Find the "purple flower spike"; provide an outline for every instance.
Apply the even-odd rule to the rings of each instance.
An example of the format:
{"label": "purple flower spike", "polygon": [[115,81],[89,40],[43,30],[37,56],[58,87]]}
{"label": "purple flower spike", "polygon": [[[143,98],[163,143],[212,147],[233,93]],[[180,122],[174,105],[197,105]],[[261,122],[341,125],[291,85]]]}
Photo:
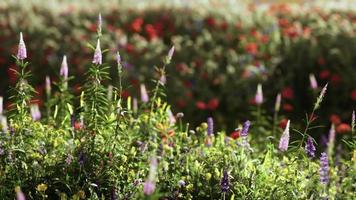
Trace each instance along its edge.
{"label": "purple flower spike", "polygon": [[143,191],[145,195],[150,195],[154,193],[155,189],[155,183],[153,181],[147,180],[144,184],[144,186]]}
{"label": "purple flower spike", "polygon": [[17,58],[20,60],[25,60],[23,59],[27,58],[27,53],[26,46],[24,42],[22,32],[20,32],[20,39],[18,47]]}
{"label": "purple flower spike", "polygon": [[172,46],[168,53],[167,58],[168,63],[170,63],[171,60],[173,56],[175,49],[175,48],[176,47]]}
{"label": "purple flower spike", "polygon": [[315,74],[310,74],[309,77],[310,83],[310,87],[314,90],[316,90],[318,88],[318,84],[316,79],[314,75]]}
{"label": "purple flower spike", "polygon": [[100,44],[100,40],[98,39],[96,48],[94,54],[92,63],[97,65],[101,65],[102,63],[102,54]]}
{"label": "purple flower spike", "polygon": [[26,200],[24,193],[22,191],[18,191],[16,195],[16,199],[19,200]]}
{"label": "purple flower spike", "polygon": [[314,158],[315,157],[315,153],[316,149],[313,143],[313,141],[312,137],[309,136],[306,143],[305,150],[307,154],[310,158]]}
{"label": "purple flower spike", "polygon": [[142,102],[147,103],[149,101],[149,97],[145,86],[146,85],[142,84],[140,86],[141,100]]}
{"label": "purple flower spike", "polygon": [[207,128],[207,132],[208,136],[212,136],[214,133],[214,124],[212,116],[211,118],[210,116],[207,120],[208,127]]}
{"label": "purple flower spike", "polygon": [[67,58],[64,54],[60,70],[60,74],[63,78],[66,82],[68,78],[68,67]]}
{"label": "purple flower spike", "polygon": [[286,127],[281,137],[279,144],[279,150],[283,152],[286,151],[287,151],[289,143],[289,134],[290,120],[288,120]]}
{"label": "purple flower spike", "polygon": [[319,168],[320,181],[321,183],[326,185],[329,181],[329,163],[327,154],[324,151],[322,154],[321,152],[320,163],[320,170]]}
{"label": "purple flower spike", "polygon": [[121,56],[118,50],[116,56],[116,61],[118,65],[121,65]]}
{"label": "purple flower spike", "polygon": [[45,82],[45,86],[46,94],[49,95],[50,95],[51,91],[51,81],[49,76],[46,76]]}
{"label": "purple flower spike", "polygon": [[261,105],[263,102],[263,97],[262,86],[263,85],[259,84],[258,83],[257,90],[255,98],[255,101],[257,105]]}
{"label": "purple flower spike", "polygon": [[41,118],[41,114],[38,104],[35,104],[31,105],[30,109],[31,115],[33,120],[36,121],[40,119]]}
{"label": "purple flower spike", "polygon": [[240,135],[243,137],[247,137],[249,128],[250,126],[250,122],[248,119],[243,125]]}
{"label": "purple flower spike", "polygon": [[223,193],[227,193],[229,189],[229,176],[227,170],[224,170],[223,175],[221,182],[221,190]]}

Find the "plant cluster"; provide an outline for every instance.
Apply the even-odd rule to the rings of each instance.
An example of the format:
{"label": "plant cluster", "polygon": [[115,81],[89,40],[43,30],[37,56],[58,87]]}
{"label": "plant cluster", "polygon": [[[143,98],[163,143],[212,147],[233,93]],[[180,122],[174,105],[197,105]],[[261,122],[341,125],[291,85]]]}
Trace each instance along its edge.
{"label": "plant cluster", "polygon": [[[0,198],[33,199],[186,199],[312,199],[353,199],[355,187],[356,152],[353,135],[355,131],[355,113],[353,113],[351,127],[352,138],[344,138],[343,151],[335,147],[336,134],[334,124],[330,129],[327,141],[324,145],[315,143],[312,132],[319,127],[315,125],[316,115],[326,95],[328,85],[325,85],[318,96],[311,115],[307,116],[304,132],[294,128],[293,121],[288,121],[282,134],[271,129],[279,129],[273,124],[266,129],[263,111],[258,111],[256,120],[246,121],[230,136],[223,132],[216,131],[214,118],[210,117],[196,128],[183,123],[184,113],[174,115],[169,104],[165,103],[163,89],[168,78],[166,72],[175,58],[175,47],[171,48],[160,65],[156,69],[160,76],[155,81],[151,91],[144,84],[140,84],[140,100],[133,97],[122,98],[123,89],[121,83],[123,67],[120,53],[101,49],[102,41],[102,20],[99,14],[97,29],[96,45],[87,44],[94,54],[86,74],[86,80],[78,95],[73,94],[68,86],[73,78],[68,74],[72,69],[64,56],[57,81],[46,80],[46,112],[43,116],[38,105],[30,101],[35,92],[30,83],[31,77],[25,41],[21,33],[17,53],[14,57],[19,70],[15,71],[17,83],[12,90],[11,107],[6,113],[0,105]],[[110,54],[116,61],[114,67],[103,63],[104,54]],[[112,68],[116,68],[117,84],[112,86],[108,84],[113,76],[107,72]],[[259,103],[263,102],[262,86],[258,86],[255,102]],[[280,95],[275,106],[275,119],[280,108]],[[299,141],[293,137],[299,134],[303,137]]]}
{"label": "plant cluster", "polygon": [[[119,8],[111,3],[105,6],[103,26],[106,33],[100,39],[110,51],[121,50],[123,73],[122,96],[138,97],[143,83],[153,88],[152,78],[159,79],[160,73],[155,70],[156,61],[174,44],[176,48],[176,55],[167,71],[171,76],[167,78],[167,100],[172,106],[173,111],[184,111],[187,121],[197,125],[209,115],[213,115],[218,127],[225,127],[230,133],[239,122],[234,119],[248,119],[251,110],[256,110],[256,103],[254,97],[255,88],[260,83],[269,88],[265,92],[264,108],[269,113],[273,113],[275,94],[280,92],[282,98],[281,111],[286,117],[298,121],[301,117],[293,113],[302,113],[310,109],[305,105],[311,105],[322,85],[329,83],[329,95],[325,100],[326,106],[320,111],[323,122],[330,121],[336,124],[337,133],[351,132],[346,122],[349,117],[356,98],[356,90],[353,83],[355,75],[355,14],[351,11],[331,11],[315,8],[294,7],[287,5],[272,5],[266,10],[252,8],[240,15],[225,15],[208,13],[200,14],[193,9],[149,9],[137,11]],[[32,72],[36,74],[34,82],[37,95],[33,98],[41,103],[45,96],[45,75],[49,75],[53,80],[57,79],[55,67],[59,65],[63,54],[66,54],[71,68],[70,74],[76,77],[71,83],[76,89],[83,85],[83,74],[88,63],[82,62],[80,58],[89,58],[91,54],[85,41],[96,39],[89,36],[88,32],[96,32],[97,26],[93,21],[92,9],[82,9],[70,4],[60,7],[44,8],[39,5],[25,6],[21,4],[1,7],[0,21],[1,33],[0,65],[9,66],[8,73],[5,66],[1,70],[9,79],[1,79],[2,92],[6,89],[6,82],[14,83],[17,75],[11,70],[19,67],[11,62],[10,56],[17,39],[14,33],[20,32],[19,27],[27,33],[25,38],[29,42]],[[19,13],[23,13],[31,20],[23,20]],[[117,73],[117,68],[110,68],[108,72]],[[111,54],[105,54],[107,60],[113,60]],[[120,80],[116,77],[112,77],[113,84]],[[115,65],[114,60],[108,64]]]}

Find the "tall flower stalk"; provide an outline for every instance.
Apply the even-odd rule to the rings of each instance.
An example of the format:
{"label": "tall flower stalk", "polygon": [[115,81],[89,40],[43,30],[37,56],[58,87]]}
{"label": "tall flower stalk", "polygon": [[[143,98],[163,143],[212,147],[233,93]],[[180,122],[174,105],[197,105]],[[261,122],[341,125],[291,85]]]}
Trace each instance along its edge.
{"label": "tall flower stalk", "polygon": [[27,52],[25,43],[23,37],[22,33],[20,33],[20,38],[18,48],[17,56],[15,57],[16,61],[16,64],[20,67],[19,71],[15,71],[16,75],[17,75],[18,81],[13,90],[16,93],[10,98],[12,99],[14,103],[13,110],[13,117],[19,121],[21,125],[20,127],[21,129],[24,127],[26,116],[28,113],[28,106],[33,94],[35,91],[33,87],[28,83],[27,79],[31,76],[31,72],[26,72],[26,69],[29,63],[24,60],[27,58]]}
{"label": "tall flower stalk", "polygon": [[309,130],[310,126],[315,119],[315,118],[314,114],[316,110],[320,108],[320,104],[321,104],[323,100],[327,90],[328,84],[326,84],[321,91],[317,99],[315,104],[314,105],[311,115],[306,117],[306,126],[302,134],[302,138],[300,142],[299,147],[300,148],[302,147],[305,141],[305,139],[307,136],[307,131]]}
{"label": "tall flower stalk", "polygon": [[175,48],[176,47],[172,46],[169,51],[165,59],[162,67],[160,68],[156,68],[157,71],[159,75],[159,80],[156,80],[156,84],[155,88],[153,92],[153,96],[151,104],[150,113],[150,117],[149,117],[150,119],[154,108],[154,106],[156,102],[158,93],[159,93],[160,85],[164,85],[163,84],[160,79],[162,78],[160,77],[165,77],[166,75],[165,69],[167,65],[169,65],[172,59],[175,49]]}
{"label": "tall flower stalk", "polygon": [[288,150],[289,141],[290,137],[290,130],[289,132],[290,126],[290,120],[288,120],[287,124],[283,133],[280,139],[279,146],[279,150],[283,152]]}

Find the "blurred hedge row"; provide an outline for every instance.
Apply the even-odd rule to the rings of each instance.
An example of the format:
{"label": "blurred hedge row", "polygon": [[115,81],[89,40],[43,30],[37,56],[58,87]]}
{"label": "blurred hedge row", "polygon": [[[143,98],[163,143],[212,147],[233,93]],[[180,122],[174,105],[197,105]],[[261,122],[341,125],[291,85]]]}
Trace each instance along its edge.
{"label": "blurred hedge row", "polygon": [[[289,7],[288,5],[272,5],[267,9],[262,10],[252,7],[239,15],[200,14],[192,9],[149,9],[143,10],[121,9],[117,6],[108,5],[102,12],[104,23],[103,45],[115,40],[105,47],[112,52],[119,50],[123,57],[126,76],[124,96],[138,96],[140,83],[151,84],[151,79],[158,76],[155,70],[158,58],[162,58],[171,46],[175,44],[176,50],[172,65],[168,68],[167,87],[167,97],[175,112],[183,111],[190,122],[195,123],[204,121],[208,115],[213,115],[217,122],[217,126],[233,129],[236,124],[235,118],[244,119],[250,117],[248,113],[256,109],[254,99],[257,83],[263,83],[265,101],[262,107],[268,112],[272,112],[276,94],[280,92],[282,96],[282,111],[284,115],[299,113],[293,116],[300,119],[303,113],[310,108],[318,89],[310,89],[309,74],[315,74],[319,87],[328,82],[330,86],[329,92],[319,118],[338,120],[339,125],[343,120],[348,119],[356,101],[356,88],[354,82],[356,75],[356,36],[356,14],[351,11],[326,11],[316,8]],[[70,66],[70,74],[75,77],[70,83],[74,91],[80,87],[89,64],[79,62],[79,58],[91,56],[85,41],[94,39],[88,38],[88,32],[96,32],[96,11],[80,8],[69,5],[61,9],[44,7],[34,4],[29,5],[11,4],[0,6],[0,71],[1,75],[0,86],[0,93],[6,96],[5,88],[14,83],[15,76],[10,69],[15,67],[11,54],[15,52],[20,31],[24,32],[29,50],[32,70],[34,74],[33,84],[37,85],[38,96],[34,100],[41,102],[46,74],[54,77],[59,72],[61,57],[67,55]],[[116,84],[115,77],[110,84]],[[114,61],[113,57],[105,59]]]}

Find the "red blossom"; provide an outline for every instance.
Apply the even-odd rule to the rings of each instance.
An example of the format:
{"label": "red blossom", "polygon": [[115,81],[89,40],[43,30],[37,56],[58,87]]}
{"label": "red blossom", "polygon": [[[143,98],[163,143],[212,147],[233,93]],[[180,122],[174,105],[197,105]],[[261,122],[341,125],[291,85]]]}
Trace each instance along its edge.
{"label": "red blossom", "polygon": [[131,31],[136,32],[141,32],[143,23],[144,23],[143,18],[139,17],[135,19],[129,26],[131,30]]}
{"label": "red blossom", "polygon": [[341,122],[341,120],[339,116],[335,114],[332,114],[329,118],[330,122],[336,125],[339,125]]}
{"label": "red blossom", "polygon": [[350,94],[351,99],[354,101],[356,101],[356,90],[353,90]]}
{"label": "red blossom", "polygon": [[336,128],[336,132],[342,134],[351,132],[351,128],[349,124],[343,123],[339,124]]}
{"label": "red blossom", "polygon": [[240,130],[236,130],[238,131],[233,131],[230,135],[230,137],[234,139],[234,140],[240,137]]}
{"label": "red blossom", "polygon": [[245,46],[245,51],[253,55],[256,55],[258,52],[258,47],[256,43],[247,43]]}
{"label": "red blossom", "polygon": [[217,109],[217,108],[219,105],[219,100],[216,98],[211,99],[208,103],[207,106],[207,107],[209,110],[213,110]]}
{"label": "red blossom", "polygon": [[330,76],[330,71],[328,70],[322,70],[319,74],[319,78],[323,80],[328,79]]}
{"label": "red blossom", "polygon": [[283,98],[288,99],[293,99],[294,97],[294,92],[292,88],[290,87],[286,87],[282,89],[282,93],[281,93]]}
{"label": "red blossom", "polygon": [[158,37],[157,33],[154,26],[151,24],[147,24],[145,27],[145,31],[147,35],[148,39],[148,40],[152,40]]}
{"label": "red blossom", "polygon": [[206,102],[205,104],[203,101],[197,101],[196,104],[197,109],[204,110],[207,108]]}
{"label": "red blossom", "polygon": [[205,23],[210,26],[213,27],[215,27],[216,23],[215,19],[211,17],[209,17],[205,19]]}
{"label": "red blossom", "polygon": [[290,112],[294,110],[294,107],[290,104],[286,103],[282,105],[283,110],[287,112]]}
{"label": "red blossom", "polygon": [[180,108],[182,108],[186,107],[186,101],[182,99],[179,99],[177,102],[177,106]]}
{"label": "red blossom", "polygon": [[332,75],[330,79],[333,84],[339,84],[341,81],[342,80],[340,75],[334,74],[336,75]]}
{"label": "red blossom", "polygon": [[279,122],[279,127],[283,129],[285,129],[286,126],[288,122],[288,119],[285,118],[283,119]]}

